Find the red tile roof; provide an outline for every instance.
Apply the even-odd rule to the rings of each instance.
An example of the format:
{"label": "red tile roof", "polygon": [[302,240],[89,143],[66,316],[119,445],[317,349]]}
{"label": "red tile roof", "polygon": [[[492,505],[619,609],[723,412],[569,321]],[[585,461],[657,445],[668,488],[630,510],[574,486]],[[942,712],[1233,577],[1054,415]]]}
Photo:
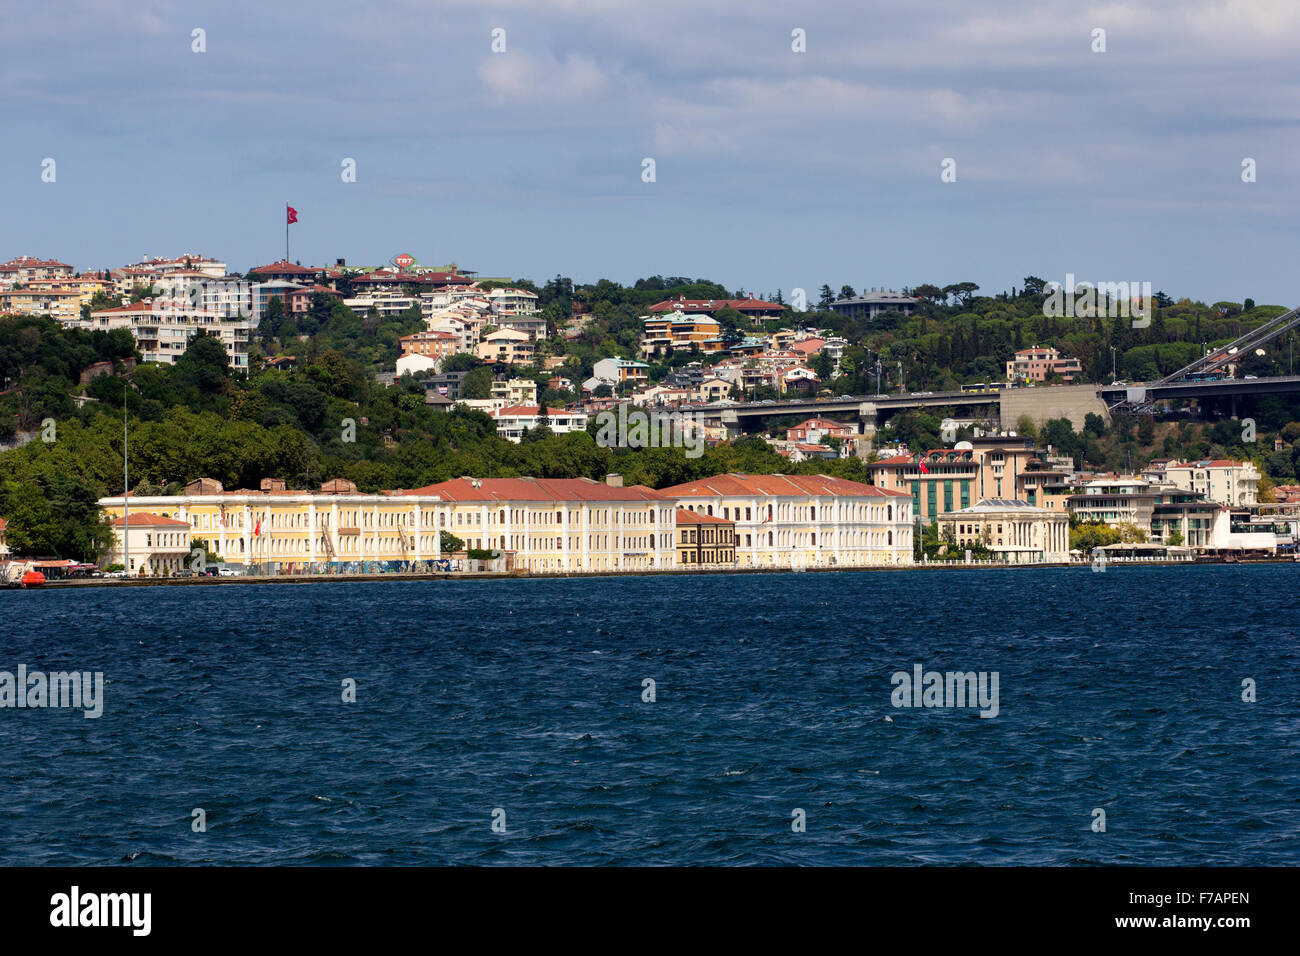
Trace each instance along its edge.
{"label": "red tile roof", "polygon": [[675,520],[677,524],[699,524],[703,523],[730,524],[735,523],[720,517],[692,511],[684,508],[678,508],[675,512]]}
{"label": "red tile roof", "polygon": [[544,501],[567,502],[596,501],[644,501],[663,500],[664,494],[644,486],[615,487],[588,479],[487,478],[475,479],[463,477],[417,489],[396,492],[403,495],[436,495],[444,500],[456,502],[473,501],[505,502],[512,501]]}
{"label": "red tile roof", "polygon": [[784,311],[788,307],[754,298],[744,299],[691,299],[665,300],[649,307],[651,312],[662,313],[672,311],[703,313],[712,313],[725,308],[731,308],[739,312],[756,311]]}
{"label": "red tile roof", "polygon": [[[515,406],[508,406],[492,412],[493,417],[523,417],[537,415],[540,406],[526,405],[519,405]],[[548,407],[547,414],[551,416],[569,416],[575,414],[564,409]]]}
{"label": "red tile roof", "polygon": [[660,489],[660,494],[673,498],[697,498],[723,496],[798,496],[910,497],[903,493],[827,475],[747,475],[734,473],[721,475]]}
{"label": "red tile roof", "polygon": [[281,274],[314,275],[324,270],[320,268],[307,267],[291,262],[284,258],[273,263],[249,269],[249,274]]}
{"label": "red tile roof", "polygon": [[436,272],[414,273],[399,273],[381,270],[352,279],[352,285],[400,284],[405,285],[472,285],[474,280],[458,273]]}
{"label": "red tile roof", "polygon": [[[188,522],[182,520],[164,517],[151,513],[142,513],[131,512],[129,516],[129,526],[165,527],[189,527]],[[124,517],[118,517],[112,523],[114,527],[122,527],[128,524],[128,519]]]}

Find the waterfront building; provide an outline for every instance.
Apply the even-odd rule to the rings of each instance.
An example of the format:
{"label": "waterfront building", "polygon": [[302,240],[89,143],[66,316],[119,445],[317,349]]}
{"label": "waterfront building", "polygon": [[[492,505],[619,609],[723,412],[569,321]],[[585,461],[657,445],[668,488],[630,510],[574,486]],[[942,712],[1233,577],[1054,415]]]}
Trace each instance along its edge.
{"label": "waterfront building", "polygon": [[1023,564],[1069,561],[1069,516],[1064,512],[1035,506],[1021,499],[982,499],[972,506],[941,515],[937,518],[941,539],[952,536],[959,551],[981,543],[1008,563]]}
{"label": "waterfront building", "polygon": [[710,515],[684,508],[679,508],[674,512],[677,535],[677,567],[684,569],[707,567],[731,567],[735,565],[735,522],[715,515]]}
{"label": "waterfront building", "polygon": [[[954,447],[897,455],[873,463],[868,466],[876,486],[911,494],[914,514],[928,523],[944,514],[970,506],[985,498],[1011,499],[1024,497],[1024,476],[1031,471],[1031,463],[1042,462],[1042,453],[1035,448],[1033,440],[1009,434],[983,436],[957,443]],[[1040,465],[1034,465],[1035,477],[1032,483],[1037,490]]]}
{"label": "waterfront building", "polygon": [[1113,526],[1132,524],[1143,530],[1151,529],[1156,505],[1160,499],[1159,491],[1145,479],[1131,477],[1100,478],[1084,482],[1076,492],[1067,499],[1069,513],[1080,523],[1103,523]]}
{"label": "waterfront building", "polygon": [[[133,507],[128,520],[119,515],[110,522],[115,537],[104,559],[104,565],[123,564],[130,575],[154,576],[171,574],[185,569],[191,553],[189,523],[181,519],[144,511],[136,512]],[[126,555],[129,550],[129,565]]]}
{"label": "waterfront building", "polygon": [[[189,554],[188,538],[199,539],[225,563],[277,573],[343,567],[382,566],[441,558],[439,529],[447,526],[447,510],[436,496],[359,493],[351,482],[340,480],[326,482],[319,491],[288,490],[282,480],[265,479],[260,489],[224,490],[220,482],[202,478],[187,486],[184,495],[130,496],[131,549],[134,560],[137,515],[148,512],[158,518],[171,519],[190,526],[184,553]],[[99,504],[113,523],[122,520],[124,499],[119,495],[100,499]]]}
{"label": "waterfront building", "polygon": [[439,520],[446,518],[445,529],[466,541],[467,546],[507,552],[512,568],[543,572],[578,571],[628,571],[662,569],[674,567],[675,501],[645,486],[622,487],[620,476],[612,476],[603,484],[590,479],[484,478],[460,478],[397,494],[398,498],[417,496],[436,499]]}
{"label": "waterfront building", "polygon": [[735,522],[737,567],[767,568],[858,567],[911,564],[913,557],[912,501],[908,494],[825,475],[760,475],[726,474],[661,489],[661,493],[689,510]]}
{"label": "waterfront building", "polygon": [[[279,479],[265,479],[258,489],[225,490],[217,480],[197,479],[179,495],[130,496],[131,556],[153,574],[182,569],[184,563],[149,565],[149,550],[160,547],[156,538],[135,542],[148,520],[174,522],[159,526],[183,544],[165,543],[158,560],[185,559],[192,538],[229,564],[268,574],[415,568],[442,558],[441,531],[461,538],[466,548],[499,551],[502,568],[541,572],[650,570],[678,568],[679,539],[675,511],[680,507],[731,526],[735,566],[757,568],[865,567],[912,563],[911,505],[908,496],[825,475],[723,475],[659,491],[640,486],[624,487],[618,475],[602,483],[588,479],[460,478],[415,489],[365,494],[347,480],[330,480],[316,490],[291,490]],[[111,524],[122,520],[124,502],[120,494],[99,500]],[[714,547],[715,564],[727,564],[725,541]]]}

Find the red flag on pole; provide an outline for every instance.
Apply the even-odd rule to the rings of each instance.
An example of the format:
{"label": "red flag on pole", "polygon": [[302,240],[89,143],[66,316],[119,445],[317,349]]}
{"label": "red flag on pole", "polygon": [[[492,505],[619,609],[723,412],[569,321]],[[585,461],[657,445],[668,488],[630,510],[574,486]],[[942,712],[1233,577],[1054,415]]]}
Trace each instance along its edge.
{"label": "red flag on pole", "polygon": [[291,206],[287,206],[287,224],[292,224],[298,222],[298,214],[296,209]]}

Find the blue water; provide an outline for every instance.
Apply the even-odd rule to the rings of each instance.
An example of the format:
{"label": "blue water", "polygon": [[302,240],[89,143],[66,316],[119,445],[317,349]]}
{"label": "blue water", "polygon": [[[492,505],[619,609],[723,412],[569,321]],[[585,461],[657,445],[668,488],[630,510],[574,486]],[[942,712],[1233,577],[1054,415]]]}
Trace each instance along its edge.
{"label": "blue water", "polygon": [[[0,593],[0,669],[103,670],[107,683],[104,716],[93,721],[72,710],[0,710],[0,862],[8,864],[1295,864],[1300,861],[1300,661],[1297,654],[1300,566],[1002,570],[96,589]],[[918,663],[929,669],[998,671],[1001,713],[987,720],[972,709],[895,709],[890,675]],[[1257,682],[1258,702],[1241,701],[1243,677]],[[357,703],[341,702],[343,679],[357,681]],[[206,810],[208,832],[191,831],[192,810]],[[642,702],[642,679],[655,680],[657,701]],[[1094,807],[1106,811],[1106,833],[1092,832]],[[806,811],[806,833],[791,830],[794,809]],[[492,832],[494,809],[504,810],[506,833]]]}

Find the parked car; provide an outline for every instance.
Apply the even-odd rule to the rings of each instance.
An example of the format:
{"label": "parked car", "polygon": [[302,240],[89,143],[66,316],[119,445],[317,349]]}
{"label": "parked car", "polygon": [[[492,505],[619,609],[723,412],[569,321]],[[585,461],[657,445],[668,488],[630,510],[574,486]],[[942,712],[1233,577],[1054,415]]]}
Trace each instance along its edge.
{"label": "parked car", "polygon": [[217,572],[218,577],[229,577],[238,576],[238,572],[231,568],[220,568]]}

